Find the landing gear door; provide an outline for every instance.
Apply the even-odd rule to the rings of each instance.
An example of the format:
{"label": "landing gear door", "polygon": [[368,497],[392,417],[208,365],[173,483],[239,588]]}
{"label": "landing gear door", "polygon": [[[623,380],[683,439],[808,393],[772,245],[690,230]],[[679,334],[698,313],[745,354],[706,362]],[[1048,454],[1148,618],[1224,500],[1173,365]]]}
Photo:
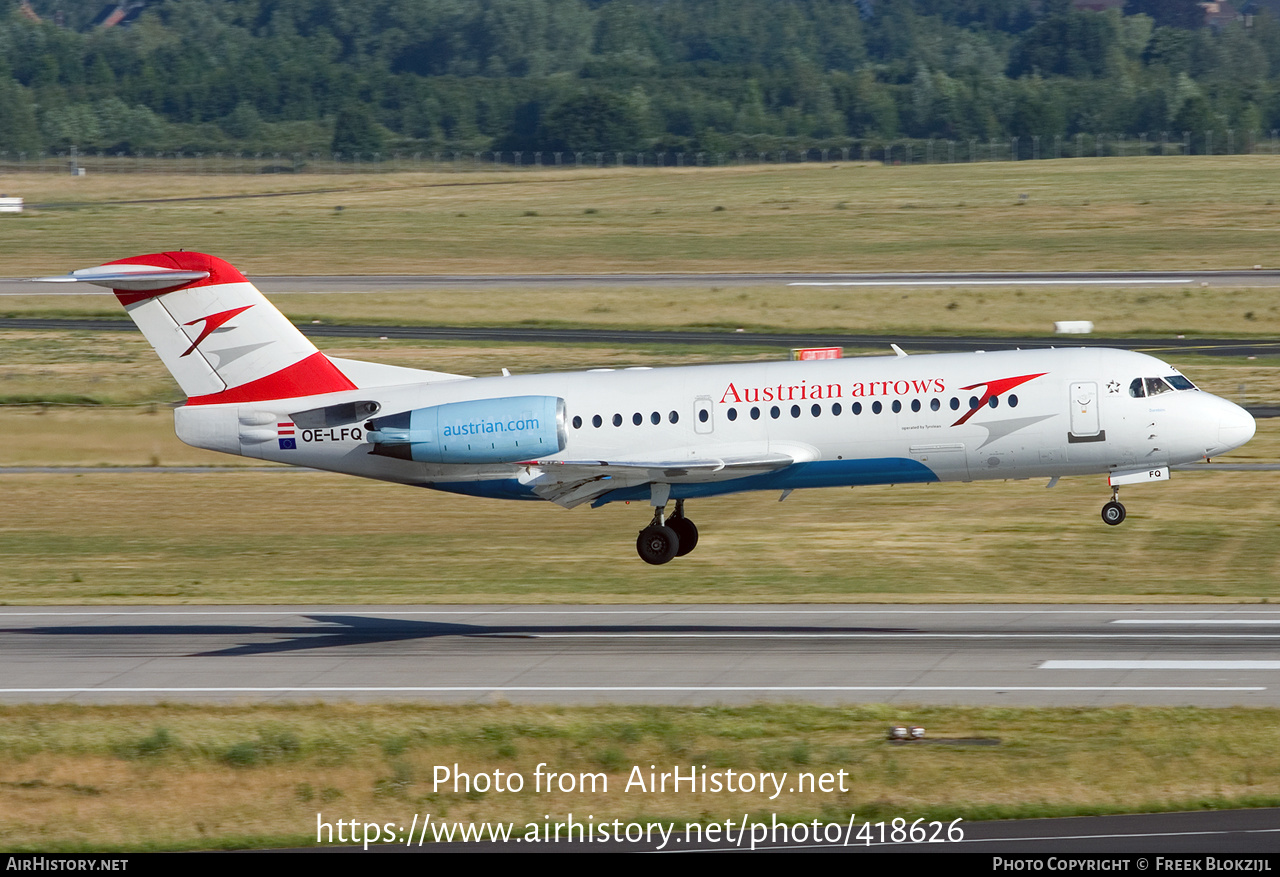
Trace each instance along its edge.
{"label": "landing gear door", "polygon": [[710,396],[700,396],[695,399],[694,406],[694,424],[695,432],[699,434],[709,434],[713,432],[713,404]]}
{"label": "landing gear door", "polygon": [[1105,435],[1100,429],[1097,387],[1096,382],[1079,382],[1070,384],[1070,432],[1068,437],[1070,442],[1105,441]]}

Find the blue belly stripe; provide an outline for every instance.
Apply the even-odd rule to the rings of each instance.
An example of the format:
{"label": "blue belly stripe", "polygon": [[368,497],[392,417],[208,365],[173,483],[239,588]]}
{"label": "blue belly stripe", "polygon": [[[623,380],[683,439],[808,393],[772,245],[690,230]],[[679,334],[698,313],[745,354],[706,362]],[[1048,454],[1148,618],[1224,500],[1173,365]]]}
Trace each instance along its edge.
{"label": "blue belly stripe", "polygon": [[542,501],[543,498],[535,494],[529,485],[523,484],[514,478],[500,478],[478,481],[438,482],[421,485],[439,491],[488,498],[511,500],[529,500]]}
{"label": "blue belly stripe", "polygon": [[[758,490],[779,490],[847,486],[863,486],[885,484],[937,482],[938,476],[919,461],[903,458],[879,458],[841,461],[820,461],[795,464],[779,471],[720,482],[671,485],[671,499],[695,498]],[[648,485],[612,491],[596,499],[591,506],[596,507],[612,502],[648,500],[650,493]]]}
{"label": "blue belly stripe", "polygon": [[[688,499],[759,490],[779,490],[847,486],[935,482],[939,480],[936,474],[920,462],[904,458],[878,458],[840,461],[820,461],[795,464],[779,471],[719,482],[684,484],[671,484],[671,499]],[[437,482],[423,486],[446,492],[482,497],[513,500],[540,500],[531,487],[512,477],[478,481]],[[620,501],[647,501],[651,493],[648,484],[608,492],[592,502],[593,507]]]}

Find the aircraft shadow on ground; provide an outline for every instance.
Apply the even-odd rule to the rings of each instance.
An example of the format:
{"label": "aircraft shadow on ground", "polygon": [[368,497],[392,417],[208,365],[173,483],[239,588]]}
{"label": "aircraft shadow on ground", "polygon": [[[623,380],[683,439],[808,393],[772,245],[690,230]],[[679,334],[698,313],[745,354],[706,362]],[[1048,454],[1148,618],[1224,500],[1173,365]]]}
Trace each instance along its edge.
{"label": "aircraft shadow on ground", "polygon": [[296,625],[178,624],[89,626],[77,625],[2,629],[0,633],[13,635],[148,638],[173,638],[183,641],[201,637],[273,637],[271,642],[253,642],[215,650],[189,653],[186,657],[234,657],[268,655],[352,646],[451,637],[487,639],[534,638],[544,635],[602,636],[631,634],[644,635],[832,635],[918,632],[912,628],[749,625],[570,625],[544,624],[481,625],[356,616],[323,615],[306,616],[317,623],[339,625],[335,628]]}

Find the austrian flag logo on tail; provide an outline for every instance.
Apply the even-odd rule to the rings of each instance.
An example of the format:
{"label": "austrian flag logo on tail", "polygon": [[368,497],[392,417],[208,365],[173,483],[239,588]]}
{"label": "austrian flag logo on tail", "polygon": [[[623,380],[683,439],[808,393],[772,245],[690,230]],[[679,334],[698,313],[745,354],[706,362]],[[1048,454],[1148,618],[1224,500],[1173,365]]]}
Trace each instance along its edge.
{"label": "austrian flag logo on tail", "polygon": [[297,449],[295,424],[292,422],[277,422],[279,449],[283,450],[288,449]]}

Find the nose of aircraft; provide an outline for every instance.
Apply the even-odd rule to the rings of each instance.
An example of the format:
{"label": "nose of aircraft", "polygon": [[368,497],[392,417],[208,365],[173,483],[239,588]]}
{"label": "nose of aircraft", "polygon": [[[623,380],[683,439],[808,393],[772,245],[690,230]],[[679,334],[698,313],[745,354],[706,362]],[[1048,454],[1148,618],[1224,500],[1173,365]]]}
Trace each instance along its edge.
{"label": "nose of aircraft", "polygon": [[1242,446],[1252,438],[1257,430],[1254,418],[1244,408],[1222,399],[1223,404],[1218,417],[1218,447],[1213,449],[1213,453],[1220,454]]}

